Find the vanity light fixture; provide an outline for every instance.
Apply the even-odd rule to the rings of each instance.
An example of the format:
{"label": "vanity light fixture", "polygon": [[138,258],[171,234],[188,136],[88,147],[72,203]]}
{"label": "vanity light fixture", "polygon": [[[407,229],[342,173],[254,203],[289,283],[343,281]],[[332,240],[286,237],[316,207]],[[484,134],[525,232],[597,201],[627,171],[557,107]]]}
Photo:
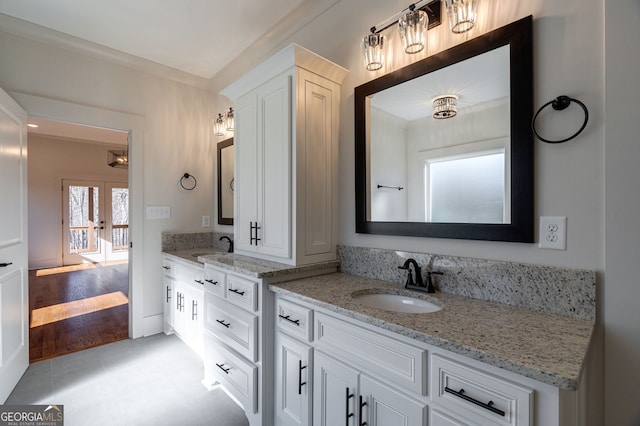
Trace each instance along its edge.
{"label": "vanity light fixture", "polygon": [[427,42],[426,31],[441,24],[441,0],[421,0],[409,6],[400,12],[388,18],[378,25],[371,27],[370,33],[363,38],[362,49],[365,68],[370,71],[380,70],[384,66],[385,52],[387,46],[385,38],[381,33],[397,23],[399,32],[403,43],[403,50],[409,54],[415,54],[425,49]]}
{"label": "vanity light fixture", "polygon": [[478,0],[444,0],[446,5],[451,31],[457,34],[471,30],[475,26],[477,15],[477,7]]}
{"label": "vanity light fixture", "polygon": [[406,54],[414,54],[423,50],[427,44],[426,34],[428,23],[428,18],[425,12],[421,10],[415,10],[415,5],[411,5],[408,12],[402,15],[398,22],[400,37],[403,43],[403,48]]}
{"label": "vanity light fixture", "polygon": [[232,107],[231,106],[225,114],[219,113],[217,118],[214,121],[214,128],[215,136],[225,136],[225,132],[233,132],[235,127],[234,114]]}
{"label": "vanity light fixture", "polygon": [[433,106],[433,119],[445,119],[455,117],[457,114],[457,102],[458,96],[451,94],[435,97],[432,102]]}
{"label": "vanity light fixture", "polygon": [[234,131],[235,122],[234,124],[234,113],[232,107],[230,107],[228,112],[226,114],[225,118],[226,126],[226,130],[230,132]]}

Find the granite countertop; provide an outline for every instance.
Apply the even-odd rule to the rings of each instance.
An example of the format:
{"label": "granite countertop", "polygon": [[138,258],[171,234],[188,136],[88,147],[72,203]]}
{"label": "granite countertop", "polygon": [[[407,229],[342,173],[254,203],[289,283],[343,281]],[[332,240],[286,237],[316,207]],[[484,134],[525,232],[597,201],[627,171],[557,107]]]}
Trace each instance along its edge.
{"label": "granite countertop", "polygon": [[338,260],[329,261],[299,266],[294,266],[281,263],[263,260],[233,253],[229,253],[225,250],[210,247],[206,248],[199,248],[178,250],[164,251],[162,253],[178,259],[179,260],[188,262],[198,266],[205,264],[210,264],[216,267],[230,271],[257,278],[275,278],[313,271],[326,271],[336,270],[340,263]]}
{"label": "granite countertop", "polygon": [[337,260],[322,262],[306,265],[298,266],[294,266],[281,263],[263,260],[233,253],[217,253],[209,255],[199,256],[198,260],[206,264],[210,264],[217,267],[230,271],[257,278],[274,278],[312,271],[335,269],[339,266],[340,262]]}
{"label": "granite countertop", "polygon": [[[579,383],[594,328],[594,322],[541,312],[518,307],[445,293],[428,294],[404,289],[402,285],[343,273],[334,273],[270,285],[270,289],[276,293],[299,299],[320,307],[453,352],[536,380],[565,390],[575,390]],[[443,307],[440,311],[422,314],[391,312],[368,307],[353,300],[352,295],[379,292],[395,294],[410,292],[413,296],[427,300]]]}
{"label": "granite countertop", "polygon": [[177,250],[173,250],[163,251],[162,254],[168,255],[177,259],[183,261],[194,264],[196,266],[203,266],[203,262],[198,258],[204,255],[221,254],[225,254],[226,250],[210,247],[202,247],[200,248],[185,249]]}

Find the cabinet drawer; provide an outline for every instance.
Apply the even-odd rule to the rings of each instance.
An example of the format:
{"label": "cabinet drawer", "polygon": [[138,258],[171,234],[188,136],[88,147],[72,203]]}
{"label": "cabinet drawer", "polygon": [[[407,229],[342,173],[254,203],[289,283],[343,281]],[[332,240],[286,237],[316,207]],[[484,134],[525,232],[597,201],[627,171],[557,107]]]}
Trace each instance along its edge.
{"label": "cabinet drawer", "polygon": [[194,275],[194,268],[189,267],[185,265],[179,264],[175,264],[174,271],[174,278],[179,281],[187,283],[193,283]]}
{"label": "cabinet drawer", "polygon": [[205,336],[205,376],[207,381],[217,381],[242,404],[243,408],[248,412],[253,413],[257,413],[257,384],[258,374],[257,367],[242,358],[226,348],[220,341],[209,335]]}
{"label": "cabinet drawer", "polygon": [[478,369],[455,362],[437,355],[433,355],[431,361],[432,375],[431,394],[434,402],[460,415],[473,419],[473,424],[486,425],[515,425],[532,424],[533,391],[511,382]]}
{"label": "cabinet drawer", "polygon": [[223,272],[205,267],[205,275],[204,279],[205,283],[205,290],[214,294],[219,297],[223,298],[225,294],[226,280],[226,274]]}
{"label": "cabinet drawer", "polygon": [[303,340],[309,341],[313,341],[313,310],[279,298],[276,301],[276,322],[278,329],[286,332]]}
{"label": "cabinet drawer", "polygon": [[236,351],[250,360],[256,362],[257,360],[257,341],[258,317],[234,306],[212,294],[207,292],[205,295],[205,302],[206,306],[204,327],[226,344]]}
{"label": "cabinet drawer", "polygon": [[163,257],[162,264],[163,272],[165,276],[170,277],[174,277],[175,275],[175,263],[172,261],[168,259]]}
{"label": "cabinet drawer", "polygon": [[227,275],[227,282],[225,290],[225,297],[229,302],[241,307],[256,312],[258,307],[257,284],[258,283],[232,275]]}
{"label": "cabinet drawer", "polygon": [[373,376],[385,380],[422,395],[426,395],[427,373],[426,365],[427,355],[426,350],[422,349],[343,321],[316,311],[315,316],[315,336],[318,348],[323,350],[341,360],[355,363]]}

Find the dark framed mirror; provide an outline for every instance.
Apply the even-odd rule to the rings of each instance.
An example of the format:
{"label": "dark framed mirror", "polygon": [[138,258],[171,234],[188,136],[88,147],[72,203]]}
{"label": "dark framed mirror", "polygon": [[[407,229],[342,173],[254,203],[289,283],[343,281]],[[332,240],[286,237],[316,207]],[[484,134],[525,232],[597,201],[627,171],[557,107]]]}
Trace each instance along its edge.
{"label": "dark framed mirror", "polygon": [[362,233],[498,241],[533,242],[534,219],[533,162],[534,149],[530,123],[533,112],[532,55],[532,16],[520,20],[380,77],[355,88],[355,127],[356,233]]}
{"label": "dark framed mirror", "polygon": [[217,179],[218,189],[217,193],[218,207],[218,224],[233,225],[234,207],[234,153],[233,138],[228,139],[217,143]]}

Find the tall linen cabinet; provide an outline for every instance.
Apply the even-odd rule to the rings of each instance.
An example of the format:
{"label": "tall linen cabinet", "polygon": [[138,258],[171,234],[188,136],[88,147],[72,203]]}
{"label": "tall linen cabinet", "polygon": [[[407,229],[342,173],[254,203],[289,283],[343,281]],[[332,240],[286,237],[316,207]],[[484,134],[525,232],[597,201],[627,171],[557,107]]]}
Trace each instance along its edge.
{"label": "tall linen cabinet", "polygon": [[338,228],[338,150],[340,86],[347,70],[293,43],[220,92],[233,101],[235,113],[235,172],[234,201],[235,249],[236,253],[292,265],[302,265],[335,259]]}

